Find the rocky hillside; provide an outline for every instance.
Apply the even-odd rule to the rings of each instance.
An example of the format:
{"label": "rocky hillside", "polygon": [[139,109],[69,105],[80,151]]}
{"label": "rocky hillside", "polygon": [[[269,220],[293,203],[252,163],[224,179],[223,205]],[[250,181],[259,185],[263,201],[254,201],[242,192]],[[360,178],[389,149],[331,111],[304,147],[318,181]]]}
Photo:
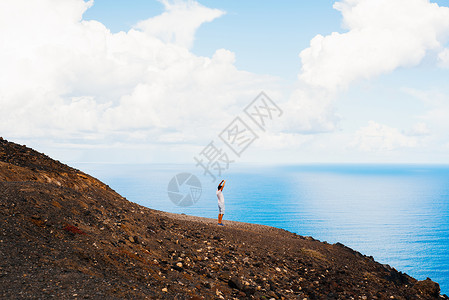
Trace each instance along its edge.
{"label": "rocky hillside", "polygon": [[31,149],[0,139],[0,299],[28,298],[45,299],[49,298],[62,299],[145,299],[320,299],[449,299],[445,296],[440,296],[438,284],[430,280],[418,281],[411,277],[337,243],[332,245],[275,228],[228,221],[225,227],[217,226],[215,220],[166,213],[149,209],[128,201],[95,178],[67,166]]}

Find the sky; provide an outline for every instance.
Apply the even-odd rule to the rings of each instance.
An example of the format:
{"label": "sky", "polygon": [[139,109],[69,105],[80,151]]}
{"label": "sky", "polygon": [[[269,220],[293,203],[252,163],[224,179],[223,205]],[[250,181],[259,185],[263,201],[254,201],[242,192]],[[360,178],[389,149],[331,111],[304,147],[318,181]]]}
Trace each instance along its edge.
{"label": "sky", "polygon": [[[0,137],[32,147],[64,162],[153,163],[191,163],[213,146],[233,161],[269,164],[324,163],[416,163],[449,164],[449,0],[339,0],[264,1],[122,0],[18,0],[0,2]],[[255,98],[263,91],[270,101],[266,102],[280,109],[265,119],[264,127],[260,127],[245,112],[245,108],[261,102]],[[254,138],[239,146],[235,139],[229,145],[236,117],[243,123]],[[233,146],[244,149],[236,152]]]}

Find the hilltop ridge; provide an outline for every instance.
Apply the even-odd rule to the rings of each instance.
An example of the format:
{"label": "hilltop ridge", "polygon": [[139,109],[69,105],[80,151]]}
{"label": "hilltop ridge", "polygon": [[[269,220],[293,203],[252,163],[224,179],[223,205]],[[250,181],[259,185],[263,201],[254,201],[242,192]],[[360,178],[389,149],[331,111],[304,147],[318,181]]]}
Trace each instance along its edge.
{"label": "hilltop ridge", "polygon": [[446,295],[440,295],[439,285],[429,279],[419,281],[386,265],[381,264],[341,244],[329,244],[273,227],[228,221],[224,227],[216,226],[216,220],[156,211],[128,201],[106,185],[93,177],[34,150],[0,138],[0,298],[13,299],[17,298],[108,299],[316,299],[449,299]]}

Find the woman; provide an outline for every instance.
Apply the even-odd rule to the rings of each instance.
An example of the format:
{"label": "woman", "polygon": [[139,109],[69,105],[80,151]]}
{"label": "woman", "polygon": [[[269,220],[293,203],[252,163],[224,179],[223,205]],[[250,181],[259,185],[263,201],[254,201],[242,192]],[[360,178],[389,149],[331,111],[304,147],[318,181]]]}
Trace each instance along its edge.
{"label": "woman", "polygon": [[218,225],[223,226],[222,220],[224,213],[225,210],[224,197],[222,192],[226,181],[224,180],[222,180],[219,185],[217,190],[216,193],[218,200],[218,206],[219,210],[218,219]]}

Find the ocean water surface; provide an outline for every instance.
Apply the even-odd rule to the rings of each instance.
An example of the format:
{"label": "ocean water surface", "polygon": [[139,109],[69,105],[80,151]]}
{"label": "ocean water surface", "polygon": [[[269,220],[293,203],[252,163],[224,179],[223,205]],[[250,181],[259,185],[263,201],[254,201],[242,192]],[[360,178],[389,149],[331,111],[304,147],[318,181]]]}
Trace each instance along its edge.
{"label": "ocean water surface", "polygon": [[[239,165],[229,169],[223,176],[227,181],[224,191],[226,206],[224,221],[230,220],[270,225],[331,243],[340,242],[366,255],[371,255],[379,262],[387,264],[420,280],[429,277],[440,284],[442,293],[449,294],[449,166],[403,165],[323,165],[269,166]],[[166,211],[213,218],[217,216],[217,200],[215,194],[218,181],[214,182],[192,165],[164,165],[160,164],[142,165],[80,164],[74,166],[100,179],[129,200],[150,208]],[[167,186],[172,177],[181,172],[191,172],[199,178],[202,184],[202,193],[198,202],[189,207],[178,207],[170,201],[167,192]]]}

